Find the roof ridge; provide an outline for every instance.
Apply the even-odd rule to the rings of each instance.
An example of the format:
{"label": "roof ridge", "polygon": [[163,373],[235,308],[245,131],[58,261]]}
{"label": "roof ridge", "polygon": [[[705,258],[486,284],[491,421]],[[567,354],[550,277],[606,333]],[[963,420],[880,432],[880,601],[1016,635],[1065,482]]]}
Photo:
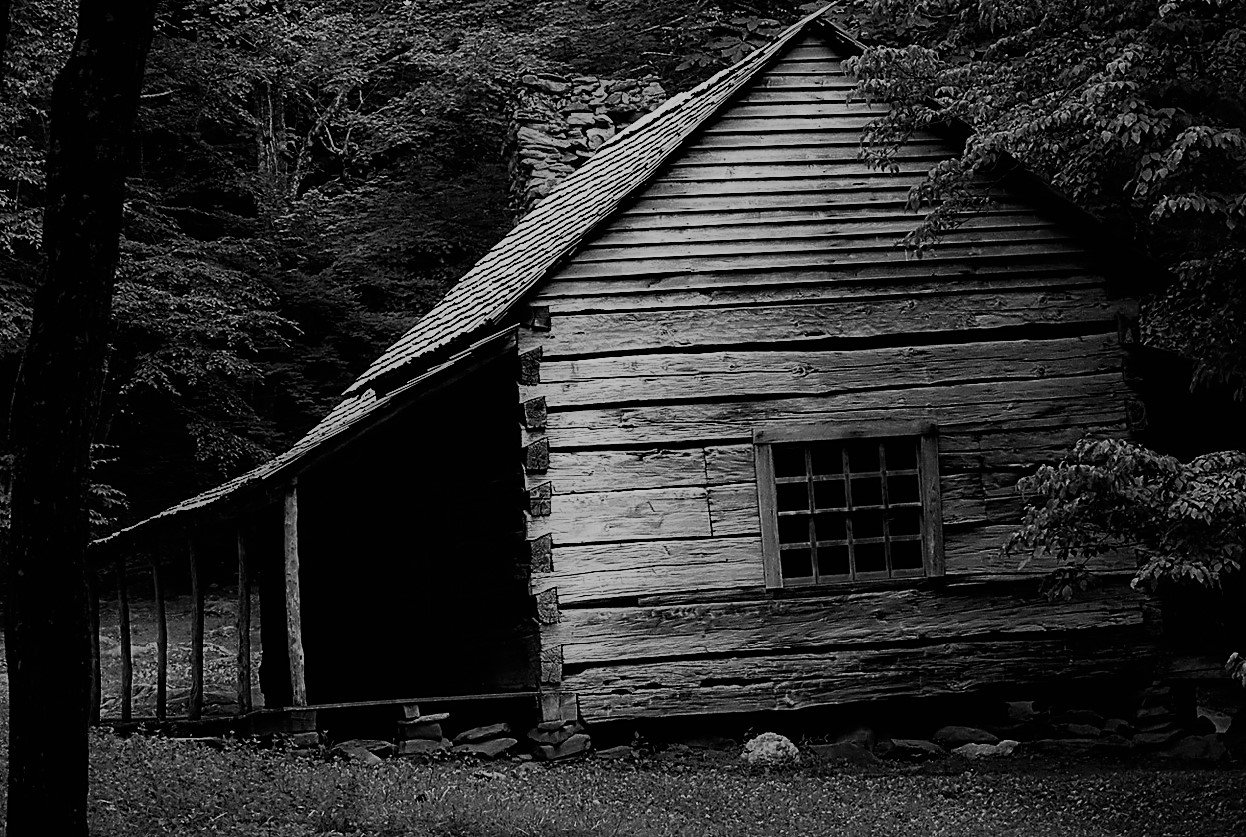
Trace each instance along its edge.
{"label": "roof ridge", "polygon": [[[530,212],[455,284],[442,300],[381,354],[342,394],[348,397],[409,367],[417,361],[490,324],[494,324],[559,263],[582,244],[587,235],[614,212],[620,204],[642,187],[696,130],[727,104],[731,97],[769,64],[792,40],[836,4],[831,3],[796,22],[769,43],[695,87],[670,98],[663,105],[634,122],[601,147],[586,163],[560,184]],[[547,246],[534,254],[525,247],[535,239],[547,239]],[[588,196],[600,199],[596,205],[584,205]]]}

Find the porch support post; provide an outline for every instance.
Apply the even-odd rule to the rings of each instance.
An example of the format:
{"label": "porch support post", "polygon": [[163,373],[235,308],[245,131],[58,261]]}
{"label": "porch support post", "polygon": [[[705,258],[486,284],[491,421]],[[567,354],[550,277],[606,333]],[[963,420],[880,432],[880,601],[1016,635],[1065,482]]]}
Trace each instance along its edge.
{"label": "porch support post", "polygon": [[301,625],[301,600],[299,580],[298,523],[298,499],[297,480],[291,480],[285,491],[284,499],[283,534],[286,628],[289,661],[292,706],[307,706],[307,699],[305,676],[305,661]]}

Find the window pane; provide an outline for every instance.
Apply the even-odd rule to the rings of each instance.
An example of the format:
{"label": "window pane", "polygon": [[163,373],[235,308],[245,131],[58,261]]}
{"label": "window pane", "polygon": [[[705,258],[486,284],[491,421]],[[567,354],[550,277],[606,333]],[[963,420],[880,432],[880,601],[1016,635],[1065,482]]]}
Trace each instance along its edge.
{"label": "window pane", "polygon": [[888,470],[911,470],[917,468],[917,453],[918,441],[914,439],[897,438],[886,440],[886,463]]}
{"label": "window pane", "polygon": [[807,513],[789,516],[778,517],[778,531],[780,544],[801,543],[809,543],[809,521],[810,517]]}
{"label": "window pane", "polygon": [[851,442],[847,445],[850,469],[854,473],[875,472],[879,471],[878,444],[877,440],[863,440]]}
{"label": "window pane", "polygon": [[868,538],[881,537],[883,533],[883,513],[879,510],[867,510],[852,513],[853,533],[853,538]]}
{"label": "window pane", "polygon": [[844,513],[826,513],[815,515],[814,520],[816,537],[817,541],[843,540],[847,539],[846,528],[846,522],[848,515]]}
{"label": "window pane", "polygon": [[850,575],[849,556],[846,545],[837,547],[818,547],[818,568],[820,577],[841,577],[833,580],[843,580]]}
{"label": "window pane", "polygon": [[919,502],[920,496],[917,477],[913,475],[888,477],[888,494],[890,503]]}
{"label": "window pane", "polygon": [[877,573],[886,571],[886,558],[885,547],[881,542],[874,544],[854,544],[854,551],[857,573]]}
{"label": "window pane", "polygon": [[808,500],[807,483],[779,483],[776,487],[777,508],[781,511],[796,511],[808,509]]}
{"label": "window pane", "polygon": [[870,479],[852,479],[852,503],[854,507],[876,505],[882,505],[881,477]]}
{"label": "window pane", "polygon": [[784,579],[803,578],[812,578],[812,560],[811,551],[807,549],[797,549],[795,550],[783,550],[780,554],[780,564],[781,574]]}
{"label": "window pane", "polygon": [[892,537],[919,534],[921,530],[921,509],[915,508],[890,509],[888,513],[889,533]]}
{"label": "window pane", "polygon": [[782,477],[803,476],[806,472],[805,467],[803,446],[798,444],[775,444],[772,448],[775,476]]}
{"label": "window pane", "polygon": [[816,482],[814,486],[815,500],[816,507],[820,509],[842,508],[846,507],[846,499],[844,482],[842,478],[829,481]]}
{"label": "window pane", "polygon": [[843,470],[842,459],[842,445],[838,442],[825,441],[813,443],[810,447],[814,475],[824,475],[841,474]]}
{"label": "window pane", "polygon": [[891,546],[892,565],[894,570],[910,570],[919,569],[923,566],[921,544],[920,540],[908,540],[904,541],[892,541]]}

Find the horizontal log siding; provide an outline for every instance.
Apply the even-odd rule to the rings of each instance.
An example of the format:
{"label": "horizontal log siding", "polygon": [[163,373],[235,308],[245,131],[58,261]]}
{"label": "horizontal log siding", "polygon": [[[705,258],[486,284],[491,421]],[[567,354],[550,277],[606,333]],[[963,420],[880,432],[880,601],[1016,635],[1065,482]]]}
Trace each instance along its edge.
{"label": "horizontal log siding", "polygon": [[[522,348],[541,348],[540,383],[521,386],[521,400],[545,399],[544,435],[549,444],[549,467],[527,479],[552,491],[550,514],[529,517],[528,538],[552,537],[552,570],[532,575],[533,593],[556,589],[561,620],[543,628],[543,648],[562,648],[563,680],[589,718],[783,708],[900,694],[946,694],[1010,675],[1097,674],[1118,659],[1118,645],[1078,644],[1083,635],[1126,631],[1140,622],[1129,591],[1109,586],[1091,600],[1057,608],[1037,599],[1030,578],[1048,567],[999,552],[1022,512],[1015,481],[1089,432],[1122,432],[1129,395],[1122,377],[1115,316],[1122,309],[1068,231],[1011,196],[957,230],[920,260],[895,244],[918,220],[903,208],[906,192],[947,148],[931,137],[919,138],[900,154],[900,174],[868,170],[857,157],[861,126],[880,108],[847,103],[851,86],[828,47],[810,40],[789,53],[533,296],[551,315],[550,330],[522,330]],[[777,599],[765,594],[751,431],[760,424],[833,420],[852,423],[932,417],[939,425],[947,588],[835,590]]]}

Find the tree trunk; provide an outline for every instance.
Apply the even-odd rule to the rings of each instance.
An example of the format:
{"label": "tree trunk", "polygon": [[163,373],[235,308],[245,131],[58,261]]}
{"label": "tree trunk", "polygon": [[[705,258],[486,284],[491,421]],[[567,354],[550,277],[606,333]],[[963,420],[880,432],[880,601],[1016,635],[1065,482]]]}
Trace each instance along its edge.
{"label": "tree trunk", "polygon": [[76,43],[53,88],[43,237],[47,271],[34,299],[31,331],[14,397],[12,433],[15,454],[5,634],[10,693],[7,835],[87,835],[87,734],[91,679],[86,551],[89,533],[86,507],[90,444],[98,410],[122,215],[126,161],[154,19],[155,0],[80,0]]}
{"label": "tree trunk", "polygon": [[284,202],[287,191],[287,165],[285,156],[288,141],[285,120],[285,98],[283,81],[279,78],[275,81],[262,81],[257,83],[255,92],[257,129],[256,135],[257,149],[257,170],[262,175],[267,199],[270,203]]}

